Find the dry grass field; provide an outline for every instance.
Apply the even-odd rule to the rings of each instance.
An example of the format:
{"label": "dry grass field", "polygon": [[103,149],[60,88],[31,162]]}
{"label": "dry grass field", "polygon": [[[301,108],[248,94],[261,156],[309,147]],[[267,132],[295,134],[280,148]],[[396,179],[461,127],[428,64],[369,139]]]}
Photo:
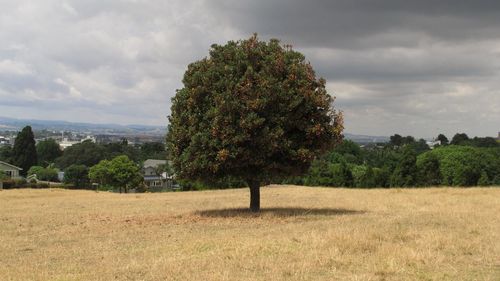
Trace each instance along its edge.
{"label": "dry grass field", "polygon": [[479,188],[463,189],[441,188],[417,189],[378,189],[370,190],[315,188],[288,186],[270,186],[262,189],[262,214],[254,215],[240,209],[248,207],[248,189],[217,191],[152,194],[116,194],[103,192],[58,190],[0,190],[0,280],[299,280],[500,280],[500,188]]}

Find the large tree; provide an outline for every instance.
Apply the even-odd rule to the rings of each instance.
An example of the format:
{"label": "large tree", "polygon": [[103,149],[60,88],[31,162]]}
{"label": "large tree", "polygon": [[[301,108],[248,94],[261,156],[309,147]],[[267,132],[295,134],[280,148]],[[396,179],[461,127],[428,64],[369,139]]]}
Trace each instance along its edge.
{"label": "large tree", "polygon": [[36,147],[39,165],[43,166],[47,166],[54,162],[56,158],[60,157],[62,155],[62,151],[60,148],[59,144],[53,139],[49,139],[45,140],[39,141]]}
{"label": "large tree", "polygon": [[31,126],[26,126],[18,134],[15,141],[12,153],[13,164],[22,168],[21,174],[25,176],[30,168],[38,163],[37,158],[37,153],[35,143],[34,135]]}
{"label": "large tree", "polygon": [[305,172],[314,158],[329,149],[341,140],[343,127],[342,115],[333,108],[334,99],[327,92],[325,88],[326,81],[322,78],[318,79],[312,67],[302,54],[294,50],[289,46],[282,46],[278,40],[273,39],[268,42],[259,41],[255,34],[247,40],[231,41],[224,45],[212,45],[208,57],[190,64],[183,78],[184,87],[178,91],[173,99],[167,140],[167,145],[169,156],[178,177],[184,179],[212,181],[230,176],[245,180],[250,188],[250,210],[260,211],[260,185],[273,179]]}
{"label": "large tree", "polygon": [[76,165],[74,164],[65,169],[64,177],[63,182],[67,184],[73,184],[76,188],[88,187],[90,182],[88,174],[89,173],[89,169],[87,166],[83,165]]}
{"label": "large tree", "polygon": [[61,168],[64,169],[74,164],[79,165],[92,166],[98,163],[102,160],[106,158],[105,149],[101,146],[89,140],[71,146],[65,149],[63,155],[56,160],[57,165]]}
{"label": "large tree", "polygon": [[469,140],[470,140],[467,134],[463,133],[459,133],[455,134],[450,143],[450,144],[455,145],[466,145]]}
{"label": "large tree", "polygon": [[128,192],[128,188],[136,187],[140,185],[143,179],[141,175],[139,167],[125,155],[115,157],[111,160],[102,160],[96,165],[90,168],[88,176],[93,182],[97,182],[103,185],[107,185],[119,189],[121,194],[123,188],[126,194]]}
{"label": "large tree", "polygon": [[449,144],[449,141],[447,137],[443,134],[439,134],[437,138],[435,139],[441,142],[439,143],[444,146]]}

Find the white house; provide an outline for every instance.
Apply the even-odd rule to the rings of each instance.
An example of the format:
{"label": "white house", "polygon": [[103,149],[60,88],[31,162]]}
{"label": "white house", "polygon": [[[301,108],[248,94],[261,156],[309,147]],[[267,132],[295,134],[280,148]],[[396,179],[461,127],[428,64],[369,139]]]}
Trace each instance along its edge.
{"label": "white house", "polygon": [[2,136],[0,136],[0,146],[3,145],[10,145],[10,139],[6,137]]}
{"label": "white house", "polygon": [[69,147],[82,142],[90,140],[90,141],[95,143],[96,142],[96,138],[92,136],[88,136],[80,140],[70,140],[67,138],[63,138],[63,140],[59,142],[59,147],[60,145],[61,150],[63,150]]}
{"label": "white house", "polygon": [[440,145],[441,145],[441,141],[439,140],[436,140],[432,141],[427,141],[426,144],[432,149],[434,149],[435,146]]}
{"label": "white house", "polygon": [[20,171],[24,170],[23,169],[19,167],[13,165],[2,161],[0,161],[0,170],[4,172],[8,177],[13,178],[19,178],[20,176]]}
{"label": "white house", "polygon": [[172,188],[172,177],[165,172],[160,173],[158,169],[160,165],[166,165],[168,160],[147,159],[143,165],[142,171],[145,185],[149,187],[156,188]]}

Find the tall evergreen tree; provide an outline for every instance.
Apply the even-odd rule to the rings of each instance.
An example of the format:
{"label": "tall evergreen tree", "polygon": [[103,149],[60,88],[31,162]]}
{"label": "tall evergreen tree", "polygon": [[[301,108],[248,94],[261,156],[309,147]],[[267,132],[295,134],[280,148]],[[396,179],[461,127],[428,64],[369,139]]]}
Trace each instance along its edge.
{"label": "tall evergreen tree", "polygon": [[17,135],[13,149],[13,164],[18,166],[22,168],[21,174],[25,176],[30,168],[38,163],[37,158],[37,153],[35,143],[34,135],[31,126],[26,126]]}

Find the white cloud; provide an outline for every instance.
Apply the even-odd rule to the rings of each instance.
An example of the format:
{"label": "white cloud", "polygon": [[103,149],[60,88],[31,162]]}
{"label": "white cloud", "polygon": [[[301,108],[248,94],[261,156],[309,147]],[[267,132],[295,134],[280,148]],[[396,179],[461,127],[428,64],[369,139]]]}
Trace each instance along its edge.
{"label": "white cloud", "polygon": [[17,75],[24,75],[31,74],[32,70],[30,66],[22,62],[15,61],[8,59],[4,60],[0,60],[0,75],[10,75],[8,74]]}

